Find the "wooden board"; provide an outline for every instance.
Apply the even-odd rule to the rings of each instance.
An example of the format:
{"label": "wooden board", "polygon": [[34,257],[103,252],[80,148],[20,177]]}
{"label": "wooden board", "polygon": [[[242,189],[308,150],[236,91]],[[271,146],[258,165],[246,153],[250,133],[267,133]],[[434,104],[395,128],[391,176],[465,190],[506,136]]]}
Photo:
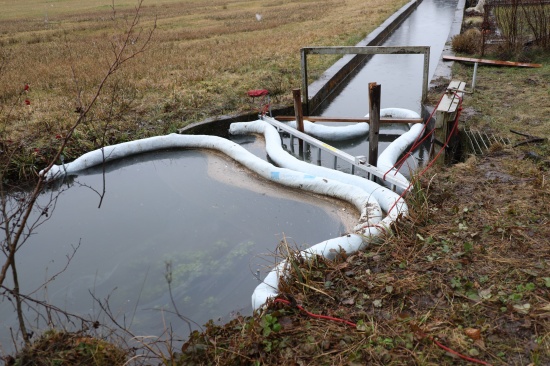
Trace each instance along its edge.
{"label": "wooden board", "polygon": [[454,80],[450,82],[450,83],[447,89],[451,93],[445,93],[442,98],[437,108],[437,111],[448,113],[454,113],[456,112],[460,102],[460,100],[463,96],[465,89],[466,83],[461,81]]}
{"label": "wooden board", "polygon": [[443,56],[443,60],[453,61],[457,61],[470,62],[491,65],[520,67],[540,68],[543,64],[538,64],[526,63],[507,61],[493,60],[485,59],[473,58],[454,56]]}

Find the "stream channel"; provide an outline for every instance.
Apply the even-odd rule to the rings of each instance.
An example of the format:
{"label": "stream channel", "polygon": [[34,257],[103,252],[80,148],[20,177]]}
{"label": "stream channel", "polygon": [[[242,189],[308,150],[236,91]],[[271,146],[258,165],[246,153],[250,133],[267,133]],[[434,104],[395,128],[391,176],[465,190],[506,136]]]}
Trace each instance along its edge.
{"label": "stream channel", "polygon": [[[41,196],[43,205],[54,195],[56,209],[49,211],[49,217],[20,250],[17,263],[22,291],[49,302],[69,312],[102,322],[107,321],[92,296],[102,300],[108,298],[112,314],[136,334],[159,335],[166,330],[165,325],[171,323],[173,332],[183,338],[188,332],[188,326],[175,316],[166,277],[167,268],[171,271],[172,295],[180,313],[201,325],[211,318],[226,321],[237,312],[250,313],[250,296],[258,283],[257,270],[262,277],[273,265],[277,246],[285,236],[293,248],[309,246],[349,231],[357,216],[353,208],[345,203],[283,188],[251,176],[244,168],[217,154],[187,150],[183,151],[163,151],[130,157],[108,164],[104,175],[101,167],[89,170]],[[368,112],[367,91],[360,89],[374,80],[382,85],[382,107],[400,107],[420,111],[422,57],[417,55],[401,56],[378,56],[373,58],[322,114],[332,116],[361,117]],[[430,71],[435,69],[452,22],[457,0],[424,0],[384,45],[432,45]],[[0,306],[0,348],[10,349],[10,327],[16,328],[16,317],[12,304],[4,300]],[[353,155],[368,155],[368,142],[367,137],[332,145]],[[239,137],[234,139],[256,155],[265,158],[262,142],[254,137]],[[388,125],[381,133],[380,152],[401,132]],[[45,327],[44,321],[33,321],[37,315],[28,312],[31,327]],[[45,288],[39,285],[61,271]],[[105,180],[105,194],[99,209],[100,198],[97,192],[102,192]]]}

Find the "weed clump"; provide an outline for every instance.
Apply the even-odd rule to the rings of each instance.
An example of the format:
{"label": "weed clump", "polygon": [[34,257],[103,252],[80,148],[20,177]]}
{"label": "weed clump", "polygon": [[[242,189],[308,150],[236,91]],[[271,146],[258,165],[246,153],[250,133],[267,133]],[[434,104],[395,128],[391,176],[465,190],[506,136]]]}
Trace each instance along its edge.
{"label": "weed clump", "polygon": [[60,365],[71,366],[76,365],[111,366],[124,365],[127,360],[127,351],[109,342],[78,332],[71,332],[50,330],[45,333],[32,344],[23,348],[15,357],[9,357],[6,360],[6,365],[35,365],[39,366],[46,365]]}
{"label": "weed clump", "polygon": [[458,53],[473,54],[477,53],[480,49],[482,41],[482,34],[478,29],[472,28],[461,34],[457,35],[452,38],[452,50]]}

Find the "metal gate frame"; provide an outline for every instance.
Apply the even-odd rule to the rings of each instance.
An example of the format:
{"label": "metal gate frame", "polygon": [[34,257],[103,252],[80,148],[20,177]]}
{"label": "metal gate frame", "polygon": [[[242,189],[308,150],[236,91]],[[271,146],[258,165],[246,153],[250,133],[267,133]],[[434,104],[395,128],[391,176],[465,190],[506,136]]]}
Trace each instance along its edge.
{"label": "metal gate frame", "polygon": [[307,68],[307,56],[310,55],[334,54],[345,55],[349,54],[362,55],[389,54],[424,54],[423,73],[422,98],[421,102],[427,98],[430,51],[430,46],[334,46],[332,47],[305,47],[301,49],[302,93],[304,97],[304,102],[306,113],[309,113],[308,73]]}

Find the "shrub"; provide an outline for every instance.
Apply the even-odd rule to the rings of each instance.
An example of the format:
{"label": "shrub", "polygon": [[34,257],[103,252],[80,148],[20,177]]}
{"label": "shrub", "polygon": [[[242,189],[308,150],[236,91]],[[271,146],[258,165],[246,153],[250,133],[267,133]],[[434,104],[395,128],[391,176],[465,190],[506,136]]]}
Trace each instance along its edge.
{"label": "shrub", "polygon": [[520,51],[527,42],[532,42],[541,47],[548,49],[550,46],[550,6],[546,0],[534,0],[527,2],[523,2],[520,0],[512,0],[506,4],[496,3],[493,12],[498,26],[507,43],[508,48]]}
{"label": "shrub", "polygon": [[455,52],[459,53],[474,54],[479,51],[481,46],[482,38],[481,32],[477,29],[470,29],[465,32],[461,34],[457,35],[452,38],[452,48]]}

